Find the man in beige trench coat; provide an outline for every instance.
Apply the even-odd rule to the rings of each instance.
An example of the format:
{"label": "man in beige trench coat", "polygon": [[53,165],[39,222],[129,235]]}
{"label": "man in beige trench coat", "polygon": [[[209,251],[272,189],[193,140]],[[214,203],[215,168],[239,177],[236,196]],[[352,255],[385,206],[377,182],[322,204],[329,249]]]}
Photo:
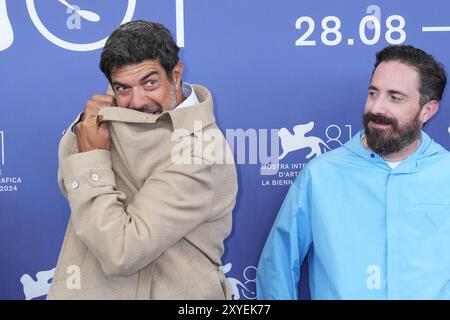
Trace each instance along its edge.
{"label": "man in beige trench coat", "polygon": [[223,242],[230,232],[237,190],[236,170],[228,144],[214,121],[212,95],[205,87],[181,82],[183,65],[178,56],[178,48],[168,30],[161,24],[141,20],[123,24],[110,35],[102,52],[100,66],[110,83],[112,90],[109,94],[94,95],[87,103],[84,110],[71,125],[60,141],[58,180],[61,189],[70,204],[71,214],[48,299],[230,299],[230,292],[220,266],[224,247]]}

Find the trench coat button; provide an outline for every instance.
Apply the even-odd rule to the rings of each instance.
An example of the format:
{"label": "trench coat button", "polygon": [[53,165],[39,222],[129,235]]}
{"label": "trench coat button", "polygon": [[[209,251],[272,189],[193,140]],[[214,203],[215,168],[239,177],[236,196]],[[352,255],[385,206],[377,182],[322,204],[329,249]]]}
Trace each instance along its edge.
{"label": "trench coat button", "polygon": [[74,190],[78,189],[79,185],[80,184],[76,181],[73,181],[72,183],[72,187]]}
{"label": "trench coat button", "polygon": [[91,180],[95,182],[99,181],[99,176],[96,174],[92,174],[91,176]]}

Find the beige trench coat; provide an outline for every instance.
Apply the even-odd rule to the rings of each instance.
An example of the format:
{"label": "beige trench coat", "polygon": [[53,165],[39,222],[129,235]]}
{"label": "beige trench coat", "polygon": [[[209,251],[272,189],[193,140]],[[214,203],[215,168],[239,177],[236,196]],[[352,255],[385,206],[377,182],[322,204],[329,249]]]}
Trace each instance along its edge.
{"label": "beige trench coat", "polygon": [[98,121],[108,121],[111,140],[111,151],[96,150],[79,154],[75,135],[70,129],[63,135],[59,149],[58,182],[70,205],[71,214],[51,287],[47,299],[220,299],[231,298],[225,278],[220,268],[224,248],[223,241],[231,232],[232,215],[237,193],[237,178],[233,157],[224,137],[215,123],[211,93],[203,86],[193,85],[200,102],[198,105],[174,110],[157,115],[148,114],[125,108],[109,107],[100,110]]}

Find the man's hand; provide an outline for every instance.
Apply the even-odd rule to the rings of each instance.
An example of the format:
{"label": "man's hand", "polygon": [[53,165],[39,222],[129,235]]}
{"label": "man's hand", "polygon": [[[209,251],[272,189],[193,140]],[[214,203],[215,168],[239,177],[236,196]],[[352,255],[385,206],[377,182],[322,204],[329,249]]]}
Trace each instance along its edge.
{"label": "man's hand", "polygon": [[97,116],[102,107],[109,106],[116,106],[117,104],[115,98],[110,95],[94,95],[86,104],[83,118],[76,126],[77,141],[80,153],[98,149],[110,150],[110,137],[107,125],[107,123],[97,124]]}

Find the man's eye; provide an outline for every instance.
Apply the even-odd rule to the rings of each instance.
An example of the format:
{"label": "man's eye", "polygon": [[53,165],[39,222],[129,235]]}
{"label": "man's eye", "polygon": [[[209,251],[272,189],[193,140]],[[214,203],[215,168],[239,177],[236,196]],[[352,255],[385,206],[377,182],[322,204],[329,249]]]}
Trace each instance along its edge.
{"label": "man's eye", "polygon": [[401,97],[393,95],[392,97],[391,95],[391,98],[392,100],[398,102],[396,101],[401,101],[402,100]]}
{"label": "man's eye", "polygon": [[369,91],[368,94],[370,96],[375,96],[376,94],[376,92],[374,91]]}
{"label": "man's eye", "polygon": [[154,86],[156,82],[156,80],[147,80],[145,83],[145,87],[148,88],[150,88]]}
{"label": "man's eye", "polygon": [[114,89],[115,92],[120,92],[118,93],[122,92],[125,92],[128,88],[124,86],[116,86]]}

